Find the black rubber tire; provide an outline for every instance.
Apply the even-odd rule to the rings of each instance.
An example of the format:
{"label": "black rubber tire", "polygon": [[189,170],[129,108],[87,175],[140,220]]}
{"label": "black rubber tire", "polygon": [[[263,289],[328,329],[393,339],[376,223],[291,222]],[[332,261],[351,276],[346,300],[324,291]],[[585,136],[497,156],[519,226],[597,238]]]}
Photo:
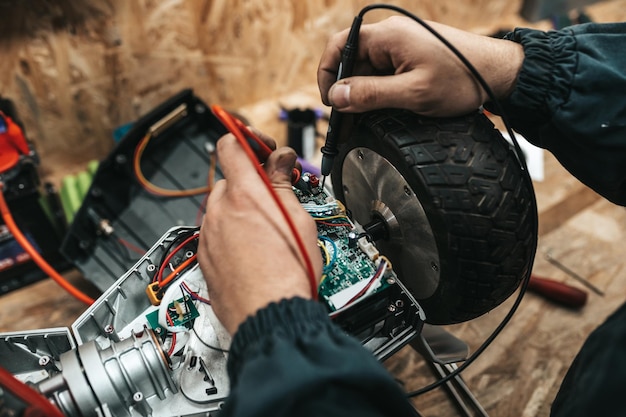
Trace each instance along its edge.
{"label": "black rubber tire", "polygon": [[537,243],[537,212],[533,189],[527,173],[523,171],[511,147],[483,114],[477,113],[462,117],[445,119],[432,119],[397,110],[384,110],[356,116],[349,139],[341,146],[334,165],[332,180],[336,196],[345,203],[341,174],[343,162],[348,152],[356,147],[368,148],[386,159],[397,169],[411,187],[422,205],[434,236],[439,254],[440,279],[435,292],[427,298],[418,300],[425,312],[427,321],[432,324],[451,324],[470,320],[488,312],[507,299],[531,270]]}

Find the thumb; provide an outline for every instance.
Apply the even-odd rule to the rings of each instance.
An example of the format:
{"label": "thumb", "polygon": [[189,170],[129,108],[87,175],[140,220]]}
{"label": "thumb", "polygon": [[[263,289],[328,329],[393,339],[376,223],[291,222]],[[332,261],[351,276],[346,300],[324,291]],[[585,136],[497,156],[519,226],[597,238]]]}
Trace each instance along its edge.
{"label": "thumb", "polygon": [[291,191],[291,181],[293,169],[295,166],[297,159],[297,155],[295,151],[288,147],[282,147],[272,153],[264,164],[264,168],[275,189],[281,189],[285,188]]}
{"label": "thumb", "polygon": [[330,88],[328,95],[330,104],[337,110],[350,113],[358,113],[383,108],[401,108],[410,109],[417,96],[416,90],[410,86],[416,82],[415,78],[408,73],[396,74],[398,75],[380,76],[358,76],[346,78],[338,81]]}

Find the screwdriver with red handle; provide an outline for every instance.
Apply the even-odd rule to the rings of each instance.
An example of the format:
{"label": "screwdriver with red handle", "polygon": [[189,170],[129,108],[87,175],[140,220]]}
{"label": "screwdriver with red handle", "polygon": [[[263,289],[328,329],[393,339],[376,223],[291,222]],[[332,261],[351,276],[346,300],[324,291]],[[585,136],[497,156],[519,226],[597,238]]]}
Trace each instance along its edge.
{"label": "screwdriver with red handle", "polygon": [[528,290],[543,296],[552,301],[571,308],[580,308],[586,304],[588,295],[587,292],[575,287],[554,280],[541,277],[532,274],[528,286]]}

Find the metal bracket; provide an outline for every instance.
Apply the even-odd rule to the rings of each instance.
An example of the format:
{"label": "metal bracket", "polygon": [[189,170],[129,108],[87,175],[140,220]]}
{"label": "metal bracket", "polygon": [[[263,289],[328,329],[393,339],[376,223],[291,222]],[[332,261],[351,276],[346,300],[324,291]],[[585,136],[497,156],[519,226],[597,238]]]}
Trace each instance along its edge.
{"label": "metal bracket", "polygon": [[[441,327],[424,324],[422,331],[410,344],[416,351],[422,355],[437,378],[444,378],[457,369],[456,363],[466,360],[469,354],[469,347],[467,343],[456,337]],[[488,417],[487,413],[470,390],[461,376],[457,375],[445,383],[445,387],[450,398],[464,417]]]}

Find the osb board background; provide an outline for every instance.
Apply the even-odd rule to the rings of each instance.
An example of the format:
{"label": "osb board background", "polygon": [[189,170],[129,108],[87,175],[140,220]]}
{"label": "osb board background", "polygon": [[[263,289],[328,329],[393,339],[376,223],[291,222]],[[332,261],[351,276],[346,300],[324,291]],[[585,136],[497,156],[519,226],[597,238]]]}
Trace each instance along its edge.
{"label": "osb board background", "polygon": [[[62,173],[93,158],[101,158],[114,146],[111,137],[114,128],[137,118],[171,95],[190,86],[205,101],[235,108],[296,92],[314,86],[318,59],[328,37],[335,32],[348,26],[356,12],[369,1],[359,0],[80,0],[0,0],[0,95],[14,100],[29,135],[41,156],[44,176]],[[409,0],[391,2],[409,9],[424,18],[436,20],[467,29],[485,33],[498,28],[523,24],[517,14],[521,0]],[[376,11],[366,21],[379,20],[390,13]]]}

